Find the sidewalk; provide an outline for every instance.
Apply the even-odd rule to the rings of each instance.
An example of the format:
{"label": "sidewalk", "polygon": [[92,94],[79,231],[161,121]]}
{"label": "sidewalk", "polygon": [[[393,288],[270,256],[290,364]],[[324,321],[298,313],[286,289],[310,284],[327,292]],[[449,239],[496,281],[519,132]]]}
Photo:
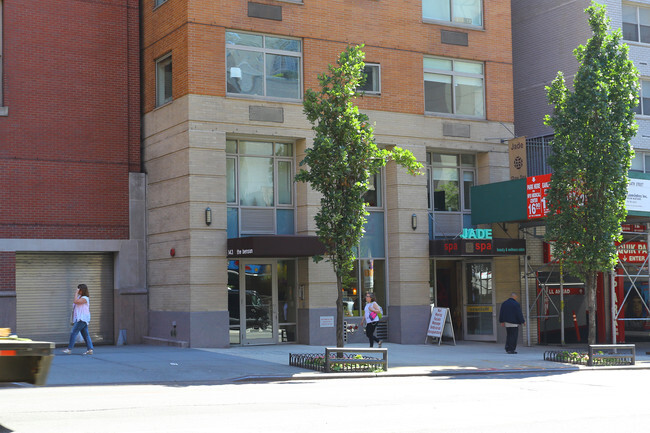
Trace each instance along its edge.
{"label": "sidewalk", "polygon": [[[46,386],[104,384],[150,384],[157,383],[185,385],[194,384],[232,383],[249,381],[290,380],[307,380],[348,377],[391,376],[438,376],[507,373],[567,372],[588,369],[650,369],[650,344],[644,343],[636,345],[636,366],[586,367],[543,360],[544,352],[564,349],[557,346],[518,346],[518,354],[506,354],[501,344],[460,341],[456,346],[447,344],[437,345],[406,345],[385,343],[384,347],[388,349],[388,371],[381,373],[323,373],[289,366],[289,353],[313,353],[324,354],[324,346],[284,345],[235,347],[225,349],[188,349],[163,346],[141,345],[117,346],[97,346],[93,356],[80,355],[85,350],[78,346],[71,355],[62,355],[62,348],[56,348]],[[364,344],[350,344],[347,348],[368,347]]]}

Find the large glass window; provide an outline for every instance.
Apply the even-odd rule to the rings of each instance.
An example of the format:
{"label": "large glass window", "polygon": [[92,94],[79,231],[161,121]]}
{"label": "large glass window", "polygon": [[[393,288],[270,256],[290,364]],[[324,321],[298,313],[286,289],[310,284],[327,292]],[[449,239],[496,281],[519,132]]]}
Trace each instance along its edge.
{"label": "large glass window", "polygon": [[382,175],[378,173],[370,178],[368,190],[364,198],[368,204],[367,210],[369,214],[366,218],[367,222],[364,227],[364,233],[357,251],[357,259],[349,282],[344,286],[344,313],[348,316],[359,316],[364,311],[365,292],[373,292],[382,308],[387,312],[387,300],[385,275],[386,269],[385,232],[382,185]]}
{"label": "large glass window", "polygon": [[227,170],[226,174],[227,188],[226,195],[228,203],[228,237],[232,238],[249,234],[294,234],[294,177],[293,145],[289,143],[265,142],[242,140],[227,140],[226,147],[227,158],[226,165]]}
{"label": "large glass window", "polygon": [[296,100],[301,98],[302,79],[301,75],[302,45],[301,40],[233,31],[226,31],[226,59],[227,93],[233,94]]}
{"label": "large glass window", "polygon": [[171,101],[173,97],[172,90],[172,57],[170,53],[156,61],[156,106],[161,106]]}
{"label": "large glass window", "polygon": [[483,64],[478,62],[471,62],[458,60],[427,57],[423,59],[424,74],[425,112],[452,114],[473,117],[485,117]]}
{"label": "large glass window", "polygon": [[623,39],[637,42],[650,43],[650,8],[628,5],[622,5],[623,20]]}
{"label": "large glass window", "polygon": [[[427,186],[430,214],[450,215],[455,213],[457,217],[439,219],[442,225],[438,227],[438,231],[458,230],[463,227],[471,227],[471,198],[470,193],[471,187],[475,185],[476,173],[476,156],[472,154],[461,154],[429,152],[427,156]],[[436,230],[430,225],[430,238],[434,237]],[[432,224],[434,217],[428,221]]]}
{"label": "large glass window", "polygon": [[483,26],[482,15],[482,0],[422,0],[422,11],[424,19],[451,22],[455,24]]}

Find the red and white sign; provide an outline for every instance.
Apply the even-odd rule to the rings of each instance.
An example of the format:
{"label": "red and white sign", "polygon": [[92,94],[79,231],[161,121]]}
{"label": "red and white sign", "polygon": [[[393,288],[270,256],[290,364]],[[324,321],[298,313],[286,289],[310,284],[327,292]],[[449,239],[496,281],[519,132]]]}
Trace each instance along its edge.
{"label": "red and white sign", "polygon": [[617,245],[617,249],[619,258],[622,262],[633,263],[644,263],[646,260],[648,255],[647,248],[647,243],[643,242],[627,242]]}
{"label": "red and white sign", "polygon": [[546,199],[547,192],[550,187],[551,174],[544,174],[544,175],[529,177],[527,179],[527,218],[532,219],[545,217],[547,215],[548,211]]}
{"label": "red and white sign", "polygon": [[433,309],[427,334],[428,336],[441,338],[443,333],[445,323],[446,315],[449,309],[435,307]]}

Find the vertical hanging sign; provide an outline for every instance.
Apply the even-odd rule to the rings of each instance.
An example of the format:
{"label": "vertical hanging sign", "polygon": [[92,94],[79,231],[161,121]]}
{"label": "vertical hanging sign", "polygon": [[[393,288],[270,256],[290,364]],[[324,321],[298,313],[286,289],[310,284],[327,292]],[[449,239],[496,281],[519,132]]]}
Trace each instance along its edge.
{"label": "vertical hanging sign", "polygon": [[510,180],[524,178],[527,176],[527,166],[526,143],[526,137],[522,136],[507,141],[509,148],[510,170]]}
{"label": "vertical hanging sign", "polygon": [[544,174],[544,175],[529,177],[527,179],[527,219],[543,218],[548,213],[548,209],[546,199],[547,192],[550,187],[551,174]]}

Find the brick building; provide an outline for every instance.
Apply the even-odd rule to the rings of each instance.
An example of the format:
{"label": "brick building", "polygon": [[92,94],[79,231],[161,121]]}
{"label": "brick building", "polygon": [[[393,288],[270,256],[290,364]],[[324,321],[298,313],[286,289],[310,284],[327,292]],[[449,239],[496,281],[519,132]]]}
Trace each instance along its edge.
{"label": "brick building", "polygon": [[[450,308],[457,339],[497,341],[496,300],[519,285],[519,258],[474,249],[474,242],[454,243],[456,251],[444,250],[444,242],[458,238],[464,228],[470,228],[470,186],[508,180],[508,152],[503,140],[512,137],[513,123],[510,2],[418,0],[304,1],[297,0],[215,1],[146,0],[142,2],[143,158],[147,179],[147,243],[150,339],[170,340],[198,347],[289,342],[334,344],[335,278],[328,263],[312,263],[313,215],[318,211],[319,197],[307,186],[292,181],[302,156],[313,140],[313,132],[301,109],[305,88],[318,88],[317,78],[348,44],[365,44],[367,81],[357,105],[374,121],[377,143],[382,146],[400,145],[412,151],[427,168],[426,176],[412,177],[392,163],[374,179],[368,197],[370,215],[355,271],[357,284],[345,289],[346,322],[359,323],[363,291],[374,291],[386,314],[383,331],[392,343],[422,343],[425,339],[432,304]],[[495,226],[493,236],[507,238],[511,235]],[[347,336],[355,341],[365,341],[358,333]]]}
{"label": "brick building", "polygon": [[91,297],[91,335],[97,343],[115,343],[120,329],[133,341],[141,341],[147,327],[146,274],[144,212],[145,179],[141,169],[140,141],[139,5],[137,0],[92,2],[80,1],[0,0],[0,327],[9,327],[21,336],[67,343],[72,296],[78,284],[87,283]]}

